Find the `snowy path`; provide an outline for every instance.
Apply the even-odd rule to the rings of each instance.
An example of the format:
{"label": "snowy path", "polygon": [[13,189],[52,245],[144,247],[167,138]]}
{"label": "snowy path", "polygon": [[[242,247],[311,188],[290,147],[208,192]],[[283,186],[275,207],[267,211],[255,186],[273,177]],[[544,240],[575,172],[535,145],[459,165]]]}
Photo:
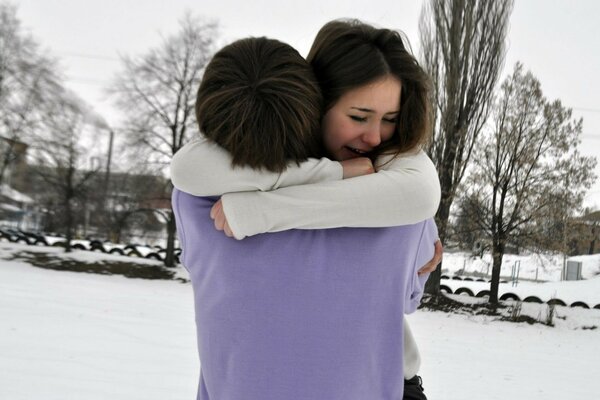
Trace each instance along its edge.
{"label": "snowy path", "polygon": [[[61,400],[68,399],[111,400],[194,399],[199,366],[197,362],[191,285],[172,281],[154,281],[39,269],[19,262],[0,260],[0,400]],[[600,330],[570,330],[566,321],[557,328],[500,322],[487,322],[481,318],[420,311],[409,317],[423,355],[422,373],[429,399],[449,400],[470,398],[487,400],[500,399],[584,399],[594,400],[600,398],[600,382],[597,377],[600,366]],[[600,326],[600,310],[577,310],[578,318],[586,318]]]}

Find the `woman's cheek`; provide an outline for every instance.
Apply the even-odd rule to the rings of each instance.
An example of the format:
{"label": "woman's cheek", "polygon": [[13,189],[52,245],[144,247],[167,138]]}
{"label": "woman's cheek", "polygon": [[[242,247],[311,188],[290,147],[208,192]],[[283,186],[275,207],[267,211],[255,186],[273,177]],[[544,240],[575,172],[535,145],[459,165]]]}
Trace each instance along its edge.
{"label": "woman's cheek", "polygon": [[343,146],[349,143],[352,139],[352,126],[346,123],[342,123],[337,126],[335,130],[335,141],[338,146]]}

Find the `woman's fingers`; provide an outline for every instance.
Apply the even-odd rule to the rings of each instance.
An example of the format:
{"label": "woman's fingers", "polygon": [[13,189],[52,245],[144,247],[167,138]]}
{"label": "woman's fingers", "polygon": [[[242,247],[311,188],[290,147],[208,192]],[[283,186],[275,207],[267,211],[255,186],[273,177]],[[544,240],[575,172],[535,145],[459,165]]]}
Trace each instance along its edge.
{"label": "woman's fingers", "polygon": [[351,159],[345,160],[340,162],[342,166],[343,170],[343,179],[344,179],[371,174],[375,172],[375,170],[371,160],[367,157],[359,157]]}
{"label": "woman's fingers", "polygon": [[222,208],[221,201],[216,202],[211,209],[210,217],[214,220],[214,225],[216,229],[221,231],[224,229],[225,221],[225,217]]}
{"label": "woman's fingers", "polygon": [[437,240],[435,244],[435,252],[433,258],[418,271],[418,275],[421,275],[435,271],[438,266],[442,260],[443,254],[443,247],[441,241]]}
{"label": "woman's fingers", "polygon": [[214,225],[216,229],[220,231],[224,231],[225,235],[229,237],[233,237],[233,233],[228,223],[225,215],[223,209],[221,199],[215,203],[211,209],[210,213],[210,217],[214,220]]}
{"label": "woman's fingers", "polygon": [[210,213],[210,218],[214,220],[218,210],[222,209],[222,205],[221,200],[218,200],[212,207]]}

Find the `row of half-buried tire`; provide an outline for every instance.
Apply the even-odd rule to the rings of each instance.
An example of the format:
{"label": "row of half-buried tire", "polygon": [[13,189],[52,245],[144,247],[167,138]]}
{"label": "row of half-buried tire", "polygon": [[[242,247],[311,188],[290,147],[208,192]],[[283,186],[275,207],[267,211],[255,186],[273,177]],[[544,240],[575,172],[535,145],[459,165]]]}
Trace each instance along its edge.
{"label": "row of half-buried tire", "polygon": [[[505,293],[500,296],[499,300],[506,301],[519,301],[543,304],[544,303],[563,306],[580,307],[588,309],[592,308],[587,303],[580,301],[573,302],[570,305],[558,298],[553,298],[546,302],[535,296],[529,296],[522,299],[514,293]],[[485,297],[490,295],[489,290],[482,290],[476,293],[473,292],[470,288],[462,287],[457,289],[453,292],[451,288],[445,285],[441,285],[440,290],[446,293],[451,294],[465,295],[479,297]],[[596,309],[600,309],[600,304],[596,304],[593,308]]]}

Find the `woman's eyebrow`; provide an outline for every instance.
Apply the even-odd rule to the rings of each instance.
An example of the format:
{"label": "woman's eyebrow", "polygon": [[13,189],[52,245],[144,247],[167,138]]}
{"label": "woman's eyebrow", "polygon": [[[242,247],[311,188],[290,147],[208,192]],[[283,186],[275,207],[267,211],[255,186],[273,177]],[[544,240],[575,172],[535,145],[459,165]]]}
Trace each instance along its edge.
{"label": "woman's eyebrow", "polygon": [[[371,109],[358,107],[351,107],[351,109],[355,109],[360,111],[363,112],[371,113],[375,113],[375,111]],[[391,114],[396,114],[400,112],[398,111],[391,111],[384,114],[386,115]]]}
{"label": "woman's eyebrow", "polygon": [[358,107],[352,107],[350,108],[354,109],[364,112],[370,113],[374,113],[375,111],[371,109]]}

